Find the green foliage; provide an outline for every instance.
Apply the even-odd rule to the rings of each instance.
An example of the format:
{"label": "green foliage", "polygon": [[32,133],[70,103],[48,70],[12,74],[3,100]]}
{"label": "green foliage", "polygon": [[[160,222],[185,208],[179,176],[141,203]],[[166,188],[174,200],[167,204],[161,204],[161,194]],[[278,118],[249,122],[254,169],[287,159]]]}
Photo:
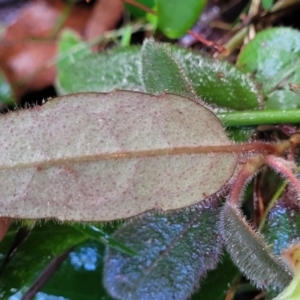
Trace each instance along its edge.
{"label": "green foliage", "polygon": [[253,73],[257,81],[262,85],[262,89],[265,99],[264,107],[270,109],[294,109],[300,107],[300,100],[299,96],[290,90],[289,84],[292,83],[296,84],[300,82],[300,33],[295,29],[280,27],[278,28],[273,28],[260,32],[256,36],[241,52],[238,59],[237,64],[243,71]]}
{"label": "green foliage", "polygon": [[[253,81],[247,76],[234,67],[225,62],[210,59],[194,52],[169,45],[156,44],[148,40],[142,48],[136,47],[118,48],[108,53],[93,54],[85,56],[75,63],[69,60],[64,66],[59,66],[58,71],[58,90],[63,94],[82,92],[107,92],[116,89],[121,89],[142,91],[146,91],[145,82],[148,84],[149,77],[152,71],[152,78],[155,79],[154,73],[167,83],[171,79],[165,76],[165,62],[164,57],[167,55],[175,68],[169,76],[175,75],[178,81],[178,74],[176,70],[180,70],[180,78],[186,83],[180,83],[195,90],[198,97],[208,103],[215,104],[219,106],[240,110],[249,109],[253,109],[258,107],[260,95]],[[156,56],[159,51],[159,56],[154,57],[154,49]],[[168,89],[174,91],[174,83],[172,88]],[[186,90],[184,94],[190,94]],[[160,88],[156,93],[162,91]],[[153,64],[154,68],[148,64]]]}
{"label": "green foliage", "polygon": [[269,10],[272,6],[274,1],[272,0],[262,0],[261,3],[263,7],[265,10]]}

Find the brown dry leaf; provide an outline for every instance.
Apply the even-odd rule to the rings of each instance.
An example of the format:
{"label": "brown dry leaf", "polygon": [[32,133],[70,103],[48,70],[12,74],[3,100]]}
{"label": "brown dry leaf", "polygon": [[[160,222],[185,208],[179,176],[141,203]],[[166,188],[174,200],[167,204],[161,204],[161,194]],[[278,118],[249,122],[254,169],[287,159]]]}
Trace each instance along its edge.
{"label": "brown dry leaf", "polygon": [[[6,76],[12,85],[17,98],[30,90],[38,90],[53,84],[56,74],[55,66],[47,66],[47,62],[51,61],[55,57],[57,50],[57,40],[58,32],[55,36],[51,36],[58,20],[61,15],[66,4],[60,0],[49,1],[43,0],[36,0],[30,2],[22,8],[17,20],[7,28],[0,43],[0,68],[4,70]],[[62,29],[67,28],[72,29],[80,35],[83,36],[87,26],[88,37],[100,35],[104,32],[113,28],[118,21],[122,12],[122,4],[120,0],[116,0],[107,5],[107,1],[101,1],[95,7],[95,12],[90,8],[85,6],[75,5],[72,10]],[[100,12],[98,6],[102,9]],[[89,19],[92,13],[91,19]]]}
{"label": "brown dry leaf", "polygon": [[105,221],[131,217],[153,209],[160,209],[166,211],[190,206],[218,192],[230,179],[236,166],[237,155],[233,153],[218,153],[214,149],[231,144],[220,122],[212,112],[202,105],[177,95],[167,94],[158,96],[126,91],[116,91],[108,94],[91,93],[77,94],[61,97],[50,101],[45,106],[3,115],[0,119],[0,145],[1,149],[0,164],[0,216],[25,219],[56,218],[60,220],[81,221]]}
{"label": "brown dry leaf", "polygon": [[[56,55],[56,39],[50,36],[55,25],[62,12],[64,4],[60,1],[33,1],[24,6],[16,22],[7,28],[3,38],[0,42],[0,66],[4,71],[11,84],[13,85],[17,97],[29,90],[34,90],[41,89],[52,84],[55,77],[55,69],[53,66],[49,68],[45,68],[45,63]],[[79,11],[74,10],[65,24],[65,27],[69,27],[82,34],[86,22],[89,16],[89,11],[86,9],[82,9],[79,14]],[[40,72],[36,72],[42,68],[45,69]],[[25,84],[21,83],[25,80]]]}
{"label": "brown dry leaf", "polygon": [[95,38],[102,35],[108,30],[112,30],[116,26],[117,22],[121,19],[123,11],[124,6],[122,0],[101,0],[96,3],[91,16],[88,21],[86,26],[85,35],[88,40]]}

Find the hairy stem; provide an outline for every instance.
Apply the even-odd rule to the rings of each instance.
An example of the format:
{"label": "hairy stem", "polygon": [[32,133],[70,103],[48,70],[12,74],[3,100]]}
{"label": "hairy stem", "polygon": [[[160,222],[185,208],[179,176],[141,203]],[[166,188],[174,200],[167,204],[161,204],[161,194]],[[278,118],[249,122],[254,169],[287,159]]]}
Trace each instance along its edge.
{"label": "hairy stem", "polygon": [[292,169],[296,169],[296,166],[291,162],[279,157],[276,157],[272,155],[265,157],[265,159],[267,164],[271,167],[276,171],[283,175],[292,184],[299,194],[300,194],[300,183],[297,177],[292,171]]}
{"label": "hairy stem", "polygon": [[263,157],[262,156],[258,156],[248,160],[244,166],[238,174],[233,184],[231,191],[229,195],[229,201],[236,206],[238,206],[241,198],[243,194],[245,186],[257,172],[264,164],[265,162]]}

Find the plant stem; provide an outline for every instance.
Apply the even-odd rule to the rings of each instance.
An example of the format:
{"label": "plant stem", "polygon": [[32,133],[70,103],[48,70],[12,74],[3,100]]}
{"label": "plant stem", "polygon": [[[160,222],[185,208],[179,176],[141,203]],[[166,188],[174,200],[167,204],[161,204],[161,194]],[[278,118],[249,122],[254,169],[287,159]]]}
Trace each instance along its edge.
{"label": "plant stem", "polygon": [[282,182],[276,192],[273,196],[266,209],[258,227],[258,230],[261,231],[264,227],[267,220],[267,218],[271,210],[275,205],[279,199],[280,197],[287,185],[287,181],[283,182]]}
{"label": "plant stem", "polygon": [[300,109],[291,109],[287,110],[263,110],[251,111],[235,112],[221,113],[217,114],[218,118],[227,126],[250,126],[268,124],[279,124],[296,123],[300,123]]}

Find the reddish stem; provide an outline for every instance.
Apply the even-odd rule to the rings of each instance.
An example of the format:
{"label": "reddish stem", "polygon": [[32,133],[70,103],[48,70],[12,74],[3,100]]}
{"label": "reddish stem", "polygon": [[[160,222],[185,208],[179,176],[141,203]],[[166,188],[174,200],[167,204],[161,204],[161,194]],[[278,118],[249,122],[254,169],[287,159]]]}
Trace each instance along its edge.
{"label": "reddish stem", "polygon": [[230,191],[229,197],[229,201],[233,204],[237,206],[238,206],[239,203],[244,191],[244,188],[246,185],[257,172],[258,171],[260,167],[264,165],[264,158],[260,156],[258,156],[251,159],[249,159],[245,165],[238,174],[232,186],[231,193]]}
{"label": "reddish stem", "polygon": [[265,158],[266,163],[276,171],[283,175],[294,186],[299,194],[300,194],[300,183],[297,177],[290,169],[295,168],[295,165],[291,162],[279,157],[277,157],[270,155]]}
{"label": "reddish stem", "polygon": [[191,30],[188,30],[188,33],[193,36],[196,40],[202,43],[208,47],[210,47],[216,49],[219,53],[223,53],[224,55],[228,54],[228,50],[226,48],[219,44],[212,41],[208,40],[201,35],[200,35],[196,33]]}

